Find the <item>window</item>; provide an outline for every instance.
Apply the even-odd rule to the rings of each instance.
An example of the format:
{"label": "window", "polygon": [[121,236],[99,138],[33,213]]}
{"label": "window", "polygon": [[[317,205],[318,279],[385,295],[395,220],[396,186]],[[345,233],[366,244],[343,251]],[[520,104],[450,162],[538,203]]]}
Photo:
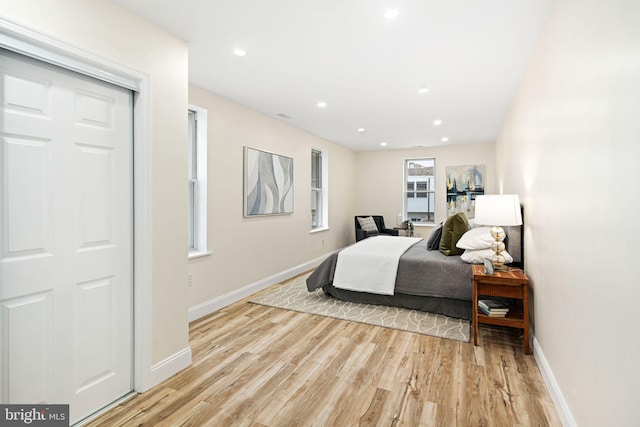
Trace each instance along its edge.
{"label": "window", "polygon": [[406,219],[416,223],[433,223],[435,220],[435,159],[431,158],[425,158],[421,159],[407,159],[404,166],[405,186],[406,190],[405,207]]}
{"label": "window", "polygon": [[311,230],[324,229],[328,227],[327,215],[328,211],[327,164],[327,152],[313,149],[311,153]]}
{"label": "window", "polygon": [[199,107],[189,106],[188,115],[188,188],[189,194],[188,217],[188,231],[189,257],[195,257],[208,254],[207,249],[207,111]]}

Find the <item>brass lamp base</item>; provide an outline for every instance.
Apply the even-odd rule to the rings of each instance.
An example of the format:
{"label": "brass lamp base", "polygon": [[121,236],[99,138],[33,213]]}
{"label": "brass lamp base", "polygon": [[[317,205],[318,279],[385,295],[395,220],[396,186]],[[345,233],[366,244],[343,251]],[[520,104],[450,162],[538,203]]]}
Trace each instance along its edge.
{"label": "brass lamp base", "polygon": [[495,241],[492,244],[492,250],[495,252],[491,260],[495,271],[508,271],[504,264],[505,259],[501,252],[506,248],[503,241],[506,235],[504,229],[500,226],[495,226],[491,228],[491,234]]}

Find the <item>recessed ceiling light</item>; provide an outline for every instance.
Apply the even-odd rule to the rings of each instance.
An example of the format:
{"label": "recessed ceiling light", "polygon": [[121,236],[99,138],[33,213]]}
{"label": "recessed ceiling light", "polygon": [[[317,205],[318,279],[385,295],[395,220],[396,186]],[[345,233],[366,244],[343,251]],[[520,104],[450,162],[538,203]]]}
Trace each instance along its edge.
{"label": "recessed ceiling light", "polygon": [[418,93],[423,94],[429,92],[429,88],[425,87],[421,87],[418,91]]}
{"label": "recessed ceiling light", "polygon": [[440,140],[443,142],[447,142],[449,139],[446,137],[444,137]]}
{"label": "recessed ceiling light", "polygon": [[238,56],[241,57],[243,57],[247,55],[247,52],[245,50],[241,49],[234,49],[233,53]]}
{"label": "recessed ceiling light", "polygon": [[379,144],[384,147],[385,146],[387,146],[387,142],[384,142],[384,141]]}
{"label": "recessed ceiling light", "polygon": [[434,120],[433,124],[434,126],[438,126],[442,124],[442,120],[438,119]]}
{"label": "recessed ceiling light", "polygon": [[318,108],[325,108],[327,107],[327,103],[325,102],[318,102],[317,105]]}
{"label": "recessed ceiling light", "polygon": [[386,11],[385,10],[384,17],[387,19],[394,19],[398,17],[399,13],[400,12],[396,9],[390,9]]}
{"label": "recessed ceiling light", "polygon": [[361,133],[365,132],[365,128],[359,128],[356,130],[360,133]]}

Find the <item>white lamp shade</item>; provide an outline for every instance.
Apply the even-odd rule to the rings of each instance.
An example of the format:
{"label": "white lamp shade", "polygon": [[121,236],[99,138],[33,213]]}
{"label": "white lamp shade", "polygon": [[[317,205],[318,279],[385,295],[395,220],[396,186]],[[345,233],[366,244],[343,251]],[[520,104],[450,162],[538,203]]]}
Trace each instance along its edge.
{"label": "white lamp shade", "polygon": [[522,224],[522,218],[519,197],[518,195],[478,195],[475,200],[475,213],[474,222],[481,225],[502,226],[516,226]]}

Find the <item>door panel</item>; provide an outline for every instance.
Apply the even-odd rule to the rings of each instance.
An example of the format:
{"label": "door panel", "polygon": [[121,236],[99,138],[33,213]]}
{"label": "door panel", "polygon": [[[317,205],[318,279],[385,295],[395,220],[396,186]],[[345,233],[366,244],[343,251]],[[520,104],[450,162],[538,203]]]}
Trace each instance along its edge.
{"label": "door panel", "polygon": [[[77,331],[78,337],[76,342],[83,344],[75,349],[78,362],[76,370],[78,381],[74,386],[79,392],[95,383],[101,381],[114,374],[111,368],[111,361],[114,356],[111,341],[107,337],[113,337],[114,327],[111,316],[114,300],[114,276],[77,284],[76,289],[76,296],[78,311],[78,327]],[[95,335],[96,330],[102,331],[105,335]]]}
{"label": "door panel", "polygon": [[2,384],[3,396],[11,390],[12,402],[47,402],[53,400],[53,359],[50,345],[52,330],[50,320],[52,308],[51,292],[45,292],[4,301],[0,304],[0,314],[2,318],[2,335],[3,362],[10,361],[11,375]]}
{"label": "door panel", "polygon": [[31,138],[16,138],[4,137],[5,162],[4,166],[6,181],[5,187],[6,207],[4,211],[6,237],[7,241],[3,255],[3,259],[7,261],[22,257],[34,257],[51,255],[52,234],[51,225],[52,221],[51,196],[49,189],[49,185],[51,166],[51,148],[48,142]]}
{"label": "door panel", "polygon": [[77,144],[80,169],[78,182],[80,211],[79,250],[102,247],[113,244],[112,239],[112,229],[113,225],[111,207],[114,203],[110,188],[113,181],[113,149],[82,144]]}
{"label": "door panel", "polygon": [[28,115],[38,116],[50,118],[49,114],[51,98],[51,81],[42,79],[28,72],[16,74],[6,74],[4,78],[4,112],[26,113]]}
{"label": "door panel", "polygon": [[129,91],[5,51],[0,51],[2,114],[0,118],[0,213],[0,255],[0,346],[0,400],[4,403],[69,403],[72,423],[81,419],[130,391],[132,378],[132,105]]}

